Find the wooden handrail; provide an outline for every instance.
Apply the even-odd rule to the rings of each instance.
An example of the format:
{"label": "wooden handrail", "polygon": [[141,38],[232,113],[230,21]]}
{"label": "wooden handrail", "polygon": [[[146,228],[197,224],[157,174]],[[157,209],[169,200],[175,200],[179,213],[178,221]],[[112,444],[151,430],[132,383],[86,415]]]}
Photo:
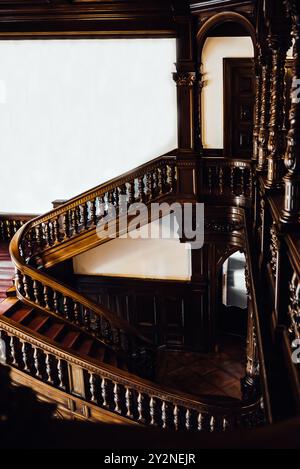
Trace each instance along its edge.
{"label": "wooden handrail", "polygon": [[[223,430],[240,426],[251,426],[256,423],[252,420],[261,419],[261,404],[259,399],[251,402],[233,402],[229,404],[212,403],[209,398],[196,399],[195,396],[173,390],[138,377],[130,373],[99,362],[91,358],[85,359],[74,351],[67,350],[50,339],[46,339],[37,333],[27,332],[25,327],[15,323],[6,317],[0,317],[0,324],[1,339],[5,341],[7,347],[10,364],[20,369],[26,367],[26,372],[47,382],[54,385],[59,374],[60,383],[59,388],[67,390],[71,393],[67,375],[62,374],[62,370],[66,365],[79,367],[89,375],[90,389],[85,390],[86,399],[103,407],[140,423],[157,425],[163,428],[206,430],[210,431]],[[40,372],[44,365],[40,352],[44,353],[44,359],[51,363],[57,363],[57,370],[53,367],[47,367],[47,375],[43,378]],[[34,355],[39,357],[38,363],[31,367],[28,358],[30,354],[29,347]],[[19,360],[16,351],[18,344],[15,339],[22,345],[23,357]],[[157,405],[165,409],[165,418],[154,411]],[[101,378],[101,386],[97,386],[97,380]],[[179,418],[180,412],[184,419]],[[205,426],[203,420],[206,416]],[[132,397],[134,392],[136,397]]]}
{"label": "wooden handrail", "polygon": [[7,241],[11,240],[14,235],[18,230],[22,226],[27,222],[31,220],[37,216],[32,214],[8,213],[0,213],[0,241]]}
{"label": "wooden handrail", "polygon": [[[18,230],[10,244],[10,253],[16,268],[16,291],[19,299],[31,306],[63,318],[67,322],[74,324],[109,345],[130,355],[137,356],[149,348],[149,341],[126,321],[118,317],[111,311],[94,303],[84,296],[45,273],[40,267],[45,253],[63,251],[66,245],[71,246],[80,239],[90,247],[90,240],[84,239],[95,235],[98,223],[105,215],[105,208],[109,202],[118,210],[120,195],[124,195],[128,206],[135,202],[149,203],[177,196],[177,161],[173,156],[168,155],[156,159],[76,197],[45,214],[29,221]],[[56,378],[51,377],[52,369],[49,363],[49,354],[53,355],[60,368],[63,361],[80,367],[89,373],[91,400],[95,401],[97,382],[101,378],[102,399],[105,408],[107,394],[113,390],[110,400],[115,403],[115,412],[120,413],[120,393],[126,390],[123,401],[126,405],[128,417],[143,423],[150,419],[153,424],[156,419],[155,409],[159,401],[160,411],[159,421],[162,428],[167,428],[170,411],[172,415],[172,426],[179,429],[183,418],[185,429],[192,429],[197,418],[196,430],[204,429],[203,416],[210,419],[205,425],[206,430],[225,430],[228,426],[237,425],[241,418],[247,418],[259,411],[259,401],[252,403],[240,403],[228,407],[214,405],[204,399],[199,402],[192,396],[180,394],[110,366],[85,360],[74,353],[71,354],[49,340],[35,334],[29,334],[19,325],[11,324],[8,318],[1,318],[1,328],[11,335],[21,340],[23,344],[23,362],[27,364],[25,343],[34,348],[43,350],[47,357],[48,382],[54,383],[62,379],[62,369],[56,370]],[[143,400],[146,396],[148,417],[144,416]],[[136,394],[136,400],[130,403],[132,391]],[[17,356],[12,349],[13,367]],[[104,212],[98,210],[101,201]],[[14,338],[10,343],[10,347],[14,348]],[[134,414],[129,410],[135,405]],[[111,386],[105,385],[108,380]],[[232,166],[239,168],[240,164]],[[36,363],[35,370],[40,365]],[[146,216],[145,223],[149,221]]]}
{"label": "wooden handrail", "polygon": [[149,341],[124,319],[117,317],[114,313],[103,307],[97,305],[79,293],[51,277],[41,270],[36,268],[36,259],[40,259],[44,251],[50,252],[59,249],[64,249],[66,243],[71,244],[76,240],[92,235],[96,237],[97,224],[106,213],[98,213],[100,197],[105,211],[106,204],[111,203],[118,209],[120,195],[125,196],[128,206],[135,202],[144,202],[149,203],[176,192],[176,161],[173,156],[167,155],[156,159],[135,169],[83,193],[55,209],[26,223],[16,234],[10,244],[10,252],[12,260],[16,267],[16,290],[18,298],[32,306],[63,317],[66,321],[74,323],[99,339],[113,347],[134,354],[136,350],[141,344],[149,346]]}

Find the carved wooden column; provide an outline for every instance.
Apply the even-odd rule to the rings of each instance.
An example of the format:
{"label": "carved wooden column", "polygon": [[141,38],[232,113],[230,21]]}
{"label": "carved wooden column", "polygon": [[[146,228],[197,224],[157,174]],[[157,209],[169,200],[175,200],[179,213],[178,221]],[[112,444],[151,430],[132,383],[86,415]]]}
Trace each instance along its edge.
{"label": "carved wooden column", "polygon": [[267,51],[261,58],[262,71],[261,72],[261,80],[262,84],[261,91],[261,109],[259,130],[258,141],[258,161],[257,170],[262,171],[266,169],[268,151],[269,125],[270,112],[271,92],[270,94],[271,86],[271,60],[270,55]]}
{"label": "carved wooden column", "polygon": [[[179,151],[184,153],[188,152],[189,153],[194,151],[194,128],[195,124],[194,119],[194,93],[196,81],[195,65],[191,63],[187,65],[185,63],[182,70],[182,64],[178,63],[177,66],[177,72],[172,74],[177,86],[177,97],[178,119],[178,143]],[[189,68],[191,70],[185,70],[185,68]]]}
{"label": "carved wooden column", "polygon": [[289,0],[285,2],[288,12],[291,16],[293,24],[292,34],[294,39],[293,60],[294,58],[293,71],[293,80],[291,97],[290,128],[288,135],[288,143],[284,162],[288,172],[284,178],[285,194],[285,201],[281,219],[285,223],[294,225],[300,222],[300,91],[300,6],[298,0]]}
{"label": "carved wooden column", "polygon": [[196,64],[194,52],[194,28],[192,19],[186,15],[186,10],[180,11],[184,2],[178,2],[178,12],[181,13],[176,19],[178,29],[177,48],[177,55],[176,72],[173,76],[177,86],[177,104],[178,126],[177,178],[177,192],[183,197],[189,199],[196,199],[198,192],[198,167],[199,153],[196,155],[195,118],[197,81]]}
{"label": "carved wooden column", "polygon": [[282,177],[284,172],[283,157],[285,149],[285,129],[284,125],[285,101],[285,69],[286,57],[290,42],[288,36],[271,33],[268,38],[268,43],[272,53],[271,94],[271,112],[269,130],[269,139],[268,143],[269,155],[267,158],[268,164],[266,188],[271,189],[281,188],[282,184]]}
{"label": "carved wooden column", "polygon": [[246,400],[252,399],[259,396],[261,392],[260,385],[260,371],[258,349],[256,329],[256,323],[254,315],[253,302],[251,292],[251,282],[249,274],[248,265],[249,260],[247,259],[245,271],[245,278],[248,301],[248,322],[247,327],[246,368],[246,376],[241,380],[241,384],[243,399]]}
{"label": "carved wooden column", "polygon": [[259,146],[259,135],[261,118],[262,102],[262,75],[261,56],[258,56],[255,61],[254,70],[255,70],[256,84],[255,107],[254,121],[253,136],[253,153],[252,157],[253,161],[258,162]]}

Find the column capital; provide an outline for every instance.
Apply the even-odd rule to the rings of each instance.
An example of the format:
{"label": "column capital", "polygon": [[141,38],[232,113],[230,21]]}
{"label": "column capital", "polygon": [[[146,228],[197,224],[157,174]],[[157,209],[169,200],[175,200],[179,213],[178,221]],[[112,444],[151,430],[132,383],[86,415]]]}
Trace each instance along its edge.
{"label": "column capital", "polygon": [[182,72],[177,72],[173,73],[173,78],[176,83],[177,86],[181,86],[190,87],[194,86],[194,85],[196,81],[196,72],[192,71],[188,72],[184,71],[180,71]]}

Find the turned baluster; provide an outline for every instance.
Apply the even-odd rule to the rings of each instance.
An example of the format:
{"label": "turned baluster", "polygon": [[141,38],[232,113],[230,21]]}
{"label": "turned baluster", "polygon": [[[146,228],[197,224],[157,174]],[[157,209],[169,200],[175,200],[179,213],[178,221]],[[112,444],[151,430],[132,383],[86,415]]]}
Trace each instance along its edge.
{"label": "turned baluster", "polygon": [[96,219],[97,217],[97,222],[103,218],[105,216],[106,212],[106,206],[104,197],[99,197],[97,198],[98,202],[98,213]]}
{"label": "turned baluster", "polygon": [[64,296],[63,297],[63,308],[64,316],[67,320],[71,320],[71,316],[70,301],[68,297]]}
{"label": "turned baluster", "polygon": [[72,231],[72,237],[77,231],[77,218],[76,209],[71,209],[70,212],[70,227]]}
{"label": "turned baluster", "polygon": [[163,194],[162,193],[163,191],[162,176],[161,170],[158,167],[155,172],[156,174],[157,190],[157,195]]}
{"label": "turned baluster", "polygon": [[45,361],[46,365],[47,381],[49,384],[54,385],[55,383],[55,373],[54,362],[54,358],[51,354],[47,353],[46,352],[46,357]]}
{"label": "turned baluster", "polygon": [[59,241],[64,241],[69,235],[69,221],[68,212],[66,212],[61,215],[60,219],[61,225],[60,223],[59,236],[60,236]]}
{"label": "turned baluster", "polygon": [[164,164],[161,168],[161,177],[162,191],[163,193],[167,192],[167,169],[165,165]]}
{"label": "turned baluster", "polygon": [[23,282],[25,297],[27,300],[31,300],[31,287],[30,282],[31,284],[31,280],[27,275],[23,275]]}
{"label": "turned baluster", "polygon": [[17,340],[14,336],[10,336],[10,353],[12,361],[11,360],[11,365],[17,367],[18,367],[17,354]]}
{"label": "turned baluster", "polygon": [[109,407],[108,398],[108,389],[107,380],[104,378],[102,378],[101,383],[101,389],[102,403],[103,407],[107,408]]}
{"label": "turned baluster", "polygon": [[126,184],[124,184],[120,186],[120,190],[119,195],[120,195],[119,200],[119,208],[120,214],[125,214],[127,210],[127,188]]}
{"label": "turned baluster", "polygon": [[41,351],[36,347],[34,347],[33,356],[35,371],[35,377],[42,379],[43,378],[41,368],[40,358],[41,356]]}
{"label": "turned baluster", "polygon": [[247,189],[246,181],[246,177],[245,168],[243,167],[240,168],[241,176],[241,195],[245,196],[246,194],[246,187]]}
{"label": "turned baluster", "polygon": [[7,220],[5,221],[6,229],[6,238],[7,240],[11,239],[12,235],[11,237],[11,226],[9,221]]}
{"label": "turned baluster", "polygon": [[162,401],[161,412],[162,424],[162,428],[165,429],[167,428],[167,423],[168,425],[167,418],[167,405],[165,401]]}
{"label": "turned baluster", "polygon": [[173,421],[175,430],[178,431],[179,427],[179,409],[177,405],[174,406],[173,415]]}
{"label": "turned baluster", "polygon": [[204,415],[200,412],[199,411],[197,422],[197,427],[198,431],[200,431],[204,430]]}
{"label": "turned baluster", "polygon": [[22,276],[21,272],[17,269],[16,268],[15,279],[15,287],[18,292],[23,296],[24,295],[24,291],[23,284]]}
{"label": "turned baluster", "polygon": [[150,416],[151,420],[150,421],[150,425],[155,426],[157,425],[156,420],[156,399],[152,397],[150,399],[149,406],[150,412]]}
{"label": "turned baluster", "polygon": [[84,308],[83,313],[83,322],[86,329],[86,330],[90,331],[90,314],[88,309],[86,308]]}
{"label": "turned baluster", "polygon": [[214,416],[211,416],[209,425],[210,431],[211,432],[213,432],[215,429],[216,420]]}
{"label": "turned baluster", "polygon": [[144,185],[144,176],[142,176],[138,178],[138,196],[139,202],[143,203],[145,198]]}
{"label": "turned baluster", "polygon": [[23,371],[28,372],[30,372],[29,363],[30,358],[29,355],[29,350],[30,346],[24,341],[22,341],[22,345],[21,352],[22,350],[23,367]]}
{"label": "turned baluster", "polygon": [[222,195],[224,191],[224,170],[222,166],[219,169],[219,194]]}
{"label": "turned baluster", "polygon": [[188,409],[187,408],[185,415],[185,425],[187,431],[191,430],[191,411]]}
{"label": "turned baluster", "polygon": [[6,340],[7,336],[5,332],[1,329],[0,330],[0,364],[1,364],[5,365],[7,362],[7,356],[8,352],[6,343],[7,344]]}
{"label": "turned baluster", "polygon": [[43,291],[43,295],[45,306],[46,309],[50,311],[51,310],[50,297],[50,292],[51,292],[50,288],[46,285],[44,285]]}
{"label": "turned baluster", "polygon": [[154,195],[154,191],[153,176],[151,172],[149,172],[148,171],[146,180],[147,182],[147,195],[149,200],[151,200],[152,199]]}
{"label": "turned baluster", "polygon": [[89,206],[89,223],[91,226],[96,225],[97,221],[96,214],[96,199],[94,199],[90,201]]}
{"label": "turned baluster", "polygon": [[[46,222],[43,223],[38,227],[35,228],[39,228],[37,229],[41,231],[41,237],[43,241],[45,248],[49,247],[50,244],[49,241],[48,226]],[[36,230],[36,239],[38,244],[39,244],[38,240],[39,236]]]}
{"label": "turned baluster", "polygon": [[119,203],[119,189],[117,186],[113,191],[112,198],[114,207],[118,207]]}
{"label": "turned baluster", "polygon": [[54,290],[53,293],[53,302],[54,312],[58,315],[60,315],[61,314],[59,308],[59,294],[58,292]]}
{"label": "turned baluster", "polygon": [[54,225],[53,220],[47,223],[48,228],[49,244],[49,245],[53,245],[55,241],[54,229]]}
{"label": "turned baluster", "polygon": [[120,398],[119,391],[120,393],[119,385],[116,383],[114,383],[113,393],[114,397],[114,401],[115,405],[114,411],[119,414],[121,414],[120,402]]}
{"label": "turned baluster", "polygon": [[34,227],[34,235],[36,245],[39,247],[42,245],[43,236],[42,233],[41,225],[38,225]]}
{"label": "turned baluster", "polygon": [[96,336],[100,338],[102,337],[101,319],[100,318],[98,315],[95,315],[93,323],[94,323],[94,327],[93,330]]}
{"label": "turned baluster", "polygon": [[232,193],[234,194],[235,184],[235,167],[231,167],[230,170],[230,185]]}
{"label": "turned baluster", "polygon": [[120,331],[118,329],[114,328],[112,328],[112,341],[113,345],[117,347],[119,346],[121,342],[120,337]]}
{"label": "turned baluster", "polygon": [[53,231],[53,243],[56,244],[59,242],[59,220],[60,219],[56,218],[52,221]]}
{"label": "turned baluster", "polygon": [[73,309],[75,323],[79,325],[80,325],[81,321],[80,310],[80,304],[78,302],[74,302],[74,311]]}
{"label": "turned baluster", "polygon": [[97,393],[96,389],[97,381],[96,376],[93,374],[95,373],[90,373],[89,384],[91,400],[93,403],[97,403]]}
{"label": "turned baluster", "polygon": [[171,192],[176,192],[176,170],[175,165],[171,164],[170,166],[169,175],[169,181]]}
{"label": "turned baluster", "polygon": [[208,167],[208,183],[209,193],[212,193],[212,186],[213,188],[212,178],[213,174],[212,173],[212,168],[210,167]]}
{"label": "turned baluster", "polygon": [[138,420],[141,423],[145,423],[145,420],[143,414],[143,400],[144,400],[143,396],[139,391],[137,399]]}
{"label": "turned baluster", "polygon": [[58,359],[57,364],[58,383],[59,388],[66,391],[67,387],[65,383],[65,367],[64,363],[62,359]]}
{"label": "turned baluster", "polygon": [[127,411],[126,416],[129,418],[133,418],[132,407],[132,393],[129,387],[126,387],[125,399],[126,409]]}
{"label": "turned baluster", "polygon": [[78,207],[77,205],[73,211],[74,213],[74,225],[75,233],[78,234],[79,234],[82,226],[82,208],[79,204]]}
{"label": "turned baluster", "polygon": [[5,236],[4,223],[3,221],[0,221],[0,236],[1,240],[5,240]]}
{"label": "turned baluster", "polygon": [[41,285],[38,281],[34,280],[33,283],[33,291],[36,305],[40,305],[40,301]]}
{"label": "turned baluster", "polygon": [[112,337],[112,335],[111,328],[109,323],[105,318],[101,316],[101,320],[98,316],[97,318],[99,322],[99,327],[98,325],[99,331],[99,336],[101,336],[107,340],[107,341],[111,341]]}
{"label": "turned baluster", "polygon": [[88,227],[89,225],[89,202],[86,202],[81,206],[82,210],[82,220],[81,218],[83,228],[85,231]]}
{"label": "turned baluster", "polygon": [[229,426],[229,422],[227,418],[225,416],[222,420],[222,431],[226,431],[227,430]]}
{"label": "turned baluster", "polygon": [[130,182],[128,188],[128,201],[129,205],[133,204],[135,201],[135,185],[134,180]]}

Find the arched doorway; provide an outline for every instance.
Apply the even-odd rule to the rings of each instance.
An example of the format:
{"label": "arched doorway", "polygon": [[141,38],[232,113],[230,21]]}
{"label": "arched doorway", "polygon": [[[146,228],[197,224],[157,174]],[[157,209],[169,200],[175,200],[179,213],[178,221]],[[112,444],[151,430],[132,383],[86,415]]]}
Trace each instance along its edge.
{"label": "arched doorway", "polygon": [[[253,125],[255,94],[255,80],[253,62],[256,52],[255,29],[249,20],[241,14],[233,12],[222,12],[208,19],[197,33],[198,51],[198,68],[200,72],[201,82],[198,99],[198,130],[200,145],[203,149],[204,156],[218,156],[244,158],[252,158]],[[234,69],[230,77],[228,71],[232,65]]]}
{"label": "arched doorway", "polygon": [[216,318],[217,351],[224,351],[233,350],[236,355],[244,356],[246,344],[248,312],[248,300],[245,279],[246,258],[242,251],[237,250],[226,258],[221,265],[218,274],[218,280]]}

